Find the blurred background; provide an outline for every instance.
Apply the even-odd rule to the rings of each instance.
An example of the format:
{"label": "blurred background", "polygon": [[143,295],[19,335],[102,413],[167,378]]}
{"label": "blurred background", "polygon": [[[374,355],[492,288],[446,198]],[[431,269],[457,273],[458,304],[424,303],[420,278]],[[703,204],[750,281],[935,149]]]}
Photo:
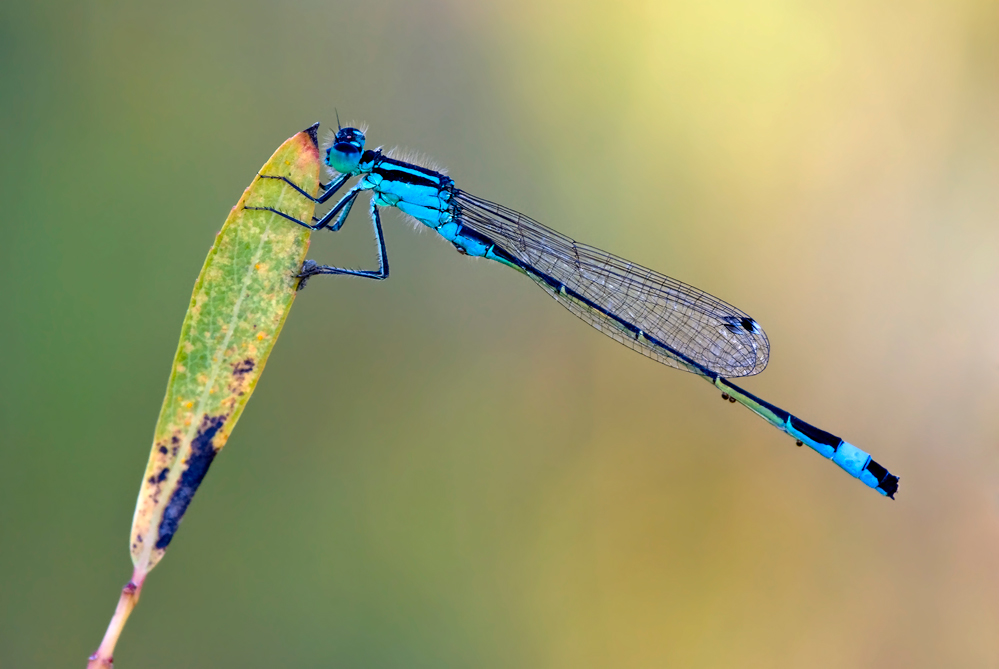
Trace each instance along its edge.
{"label": "blurred background", "polygon": [[[215,233],[257,170],[284,139],[313,122],[367,121],[370,146],[401,146],[433,156],[466,190],[518,209],[563,232],[703,288],[747,311],[764,325],[773,347],[769,369],[744,387],[865,449],[902,478],[898,500],[888,501],[718,394],[700,379],[653,363],[587,328],[528,281],[501,266],[460,256],[450,246],[386,213],[391,280],[316,280],[300,295],[249,408],[199,492],[167,556],[150,577],[116,651],[118,667],[980,667],[999,663],[999,3],[984,0],[807,2],[803,0],[594,2],[176,2],[163,9],[122,2],[40,2],[0,5],[0,191],[3,203],[0,408],[0,666],[81,668],[100,640],[131,567],[126,545],[134,504],[190,291]],[[374,247],[363,207],[341,233],[316,235],[309,256],[341,265],[375,267]]]}

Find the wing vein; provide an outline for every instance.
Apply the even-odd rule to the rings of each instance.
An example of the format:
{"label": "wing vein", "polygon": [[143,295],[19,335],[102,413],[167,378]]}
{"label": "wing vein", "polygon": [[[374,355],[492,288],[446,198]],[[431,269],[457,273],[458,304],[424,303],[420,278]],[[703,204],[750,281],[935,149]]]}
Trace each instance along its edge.
{"label": "wing vein", "polygon": [[591,246],[579,243],[513,210],[456,189],[455,194],[455,212],[461,224],[486,237],[516,260],[539,285],[570,311],[597,329],[634,350],[675,368],[701,373],[705,370],[727,377],[747,376],[761,372],[769,360],[769,342],[761,327],[743,311],[705,292],[647,268]]}

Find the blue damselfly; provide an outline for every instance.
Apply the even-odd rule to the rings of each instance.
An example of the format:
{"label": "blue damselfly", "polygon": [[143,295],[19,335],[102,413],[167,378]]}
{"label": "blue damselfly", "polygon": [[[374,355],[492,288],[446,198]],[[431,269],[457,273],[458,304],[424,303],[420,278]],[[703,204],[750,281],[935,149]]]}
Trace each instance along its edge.
{"label": "blue damselfly", "polygon": [[[325,216],[309,224],[274,209],[269,210],[313,230],[340,230],[360,192],[371,191],[370,209],[380,265],[376,271],[330,267],[307,260],[300,275],[303,281],[318,274],[342,274],[378,279],[388,278],[389,268],[378,208],[395,207],[440,234],[462,254],[487,258],[502,263],[526,275],[571,312],[611,338],[659,362],[701,376],[721,390],[723,399],[742,404],[771,424],[840,466],[843,470],[884,495],[894,498],[899,479],[873,460],[870,455],[837,436],[820,429],[732,384],[727,378],[759,374],[769,362],[769,342],[759,323],[742,311],[698,289],[604,251],[577,242],[509,208],[484,200],[456,187],[453,180],[440,171],[375,150],[364,150],[365,134],[355,127],[340,127],[325,157],[334,178],[315,201],[325,203],[353,177],[361,177]],[[311,196],[293,184],[306,198]]]}

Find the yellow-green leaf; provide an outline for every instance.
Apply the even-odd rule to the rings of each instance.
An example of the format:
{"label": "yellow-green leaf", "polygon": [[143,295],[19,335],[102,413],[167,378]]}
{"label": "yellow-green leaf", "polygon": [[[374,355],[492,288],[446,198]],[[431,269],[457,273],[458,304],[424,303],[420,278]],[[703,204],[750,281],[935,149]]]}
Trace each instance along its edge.
{"label": "yellow-green leaf", "polygon": [[[146,574],[162,557],[207,470],[234,427],[252,393],[296,295],[297,277],[309,244],[310,230],[271,212],[245,209],[249,207],[271,207],[303,221],[311,221],[316,204],[280,179],[255,177],[219,231],[194,287],[156,428],[149,461],[142,481],[132,526],[130,550],[137,574]],[[261,169],[260,175],[285,177],[315,196],[319,180],[319,156],[314,127],[287,140]]]}

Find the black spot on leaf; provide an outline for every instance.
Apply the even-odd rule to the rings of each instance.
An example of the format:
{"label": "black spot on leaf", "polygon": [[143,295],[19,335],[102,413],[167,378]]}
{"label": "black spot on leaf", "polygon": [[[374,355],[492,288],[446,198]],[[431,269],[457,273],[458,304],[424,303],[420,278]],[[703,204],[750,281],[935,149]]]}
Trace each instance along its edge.
{"label": "black spot on leaf", "polygon": [[182,474],[177,488],[172,495],[164,513],[158,529],[158,539],[155,546],[158,549],[165,549],[169,544],[189,504],[205,475],[216,454],[213,444],[214,437],[228,416],[224,415],[214,417],[205,415],[191,444],[191,454],[186,463],[186,468]]}
{"label": "black spot on leaf", "polygon": [[241,377],[253,371],[255,367],[255,363],[252,358],[248,358],[239,362],[235,363],[233,373],[234,376]]}

